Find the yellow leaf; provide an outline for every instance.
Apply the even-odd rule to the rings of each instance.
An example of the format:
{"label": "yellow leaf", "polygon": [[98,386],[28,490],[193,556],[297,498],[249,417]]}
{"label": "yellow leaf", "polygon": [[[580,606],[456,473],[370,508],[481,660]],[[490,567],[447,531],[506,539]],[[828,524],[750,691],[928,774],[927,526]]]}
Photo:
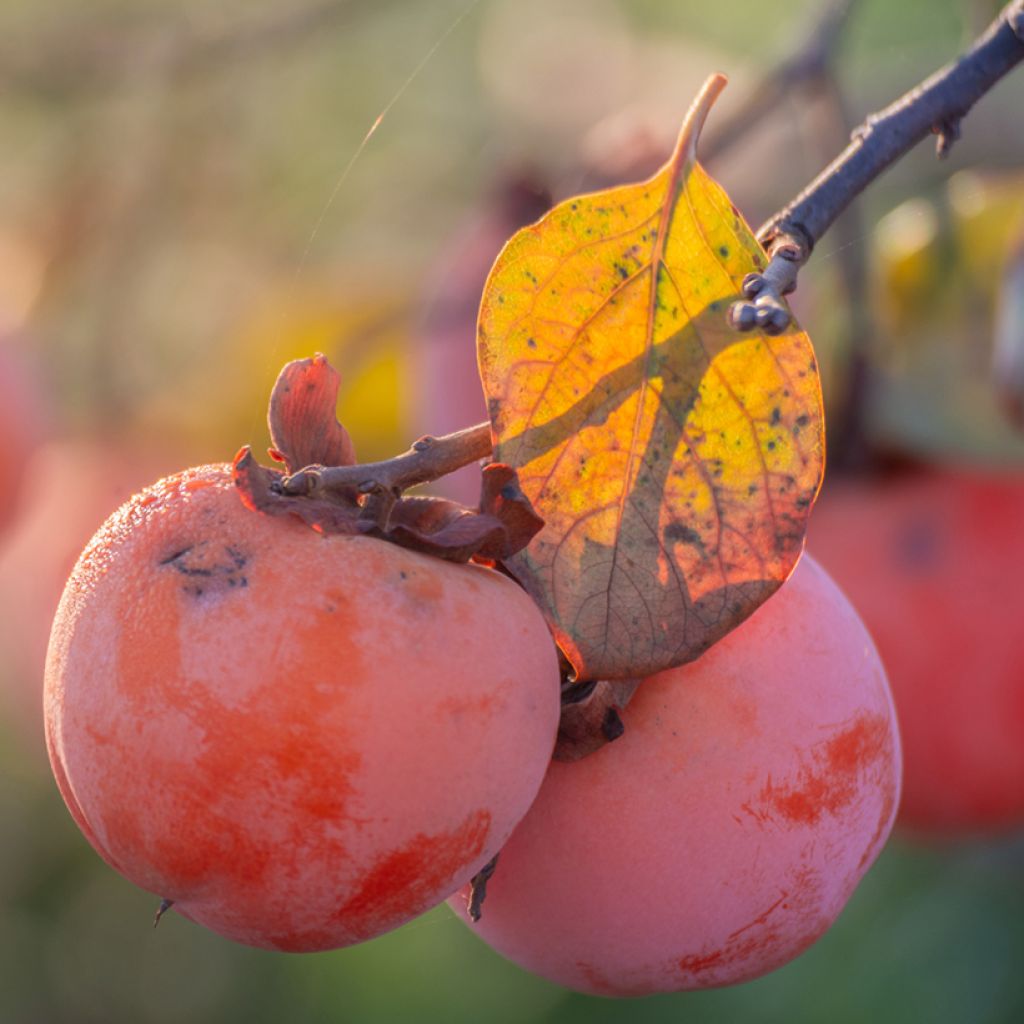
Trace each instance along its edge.
{"label": "yellow leaf", "polygon": [[481,305],[478,355],[499,460],[517,468],[523,489],[547,525],[509,567],[541,606],[581,679],[639,677],[692,659],[749,615],[790,573],[802,548],[806,518],[819,486],[823,463],[822,410],[816,362],[808,337],[795,327],[778,337],[734,333],[725,320],[745,274],[763,265],[764,253],[727,196],[695,161],[696,136],[725,79],[714,75],[691,107],[671,160],[649,181],[568,200],[510,240],[491,271]]}

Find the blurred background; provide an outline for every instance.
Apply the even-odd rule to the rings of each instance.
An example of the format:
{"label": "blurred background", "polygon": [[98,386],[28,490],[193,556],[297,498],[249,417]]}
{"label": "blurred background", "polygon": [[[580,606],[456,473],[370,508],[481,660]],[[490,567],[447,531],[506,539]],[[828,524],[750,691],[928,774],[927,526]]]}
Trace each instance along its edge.
{"label": "blurred background", "polygon": [[[242,443],[266,446],[265,399],[285,360],[324,350],[344,376],[340,412],[364,460],[395,454],[423,432],[441,433],[485,418],[473,371],[474,314],[485,273],[506,237],[562,196],[648,173],[663,159],[695,90],[710,71],[726,71],[732,82],[706,129],[708,164],[754,227],[795,194],[844,145],[850,129],[960,51],[1001,6],[985,0],[856,1],[813,72],[769,77],[820,24],[823,0],[331,0],[4,0],[0,7],[0,456],[5,482],[0,509],[0,1024],[288,1021],[854,1021],[1007,1022],[1024,1020],[1024,661],[1017,638],[1024,611],[1024,436],[1018,426],[1024,370],[1024,70],[1002,83],[964,122],[962,140],[942,163],[925,144],[889,172],[819,244],[793,303],[821,354],[832,443],[819,542],[886,651],[886,629],[900,648],[964,627],[955,653],[907,670],[906,738],[923,734],[915,784],[925,791],[833,930],[793,965],[745,987],[622,1003],[573,995],[500,961],[443,908],[393,934],[346,952],[294,957],[239,948],[171,914],[153,931],[155,903],[102,864],[73,825],[49,776],[41,730],[40,689],[49,621],[76,554],[103,519],[132,491],[183,465],[230,459]],[[939,479],[931,498],[895,498],[892,572],[916,571],[916,584],[955,598],[948,628],[871,595],[872,577],[839,567],[890,495]],[[958,723],[994,718],[999,739],[974,728],[971,742],[991,755],[972,781],[972,754],[928,739],[935,707],[954,707]],[[887,497],[845,506],[840,491],[866,487]],[[743,113],[751,95],[771,100],[754,119]],[[937,679],[955,659],[957,679]]]}

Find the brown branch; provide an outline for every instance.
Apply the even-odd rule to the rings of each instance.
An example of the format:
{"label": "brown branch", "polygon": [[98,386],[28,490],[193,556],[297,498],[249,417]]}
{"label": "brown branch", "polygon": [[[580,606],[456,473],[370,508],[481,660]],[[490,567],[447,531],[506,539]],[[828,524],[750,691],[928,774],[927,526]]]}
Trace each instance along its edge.
{"label": "brown branch", "polygon": [[406,452],[386,461],[335,467],[306,467],[282,481],[282,489],[286,495],[325,495],[350,493],[353,489],[362,494],[394,495],[419,484],[433,481],[462,467],[490,456],[493,449],[490,423],[485,422],[439,438],[427,436],[420,439]]}
{"label": "brown branch", "polygon": [[781,297],[794,290],[800,268],[808,261],[813,247],[853,199],[888,168],[930,134],[938,135],[937,155],[945,156],[959,135],[961,121],[979,99],[1024,59],[1024,0],[1013,0],[963,56],[939,71],[879,113],[870,116],[856,132],[847,148],[794,200],[762,226],[757,235],[771,257],[764,272],[747,275],[742,288],[746,301],[735,302],[728,313],[731,324],[740,332],[758,328],[768,333],[780,333],[790,323],[790,314]]}

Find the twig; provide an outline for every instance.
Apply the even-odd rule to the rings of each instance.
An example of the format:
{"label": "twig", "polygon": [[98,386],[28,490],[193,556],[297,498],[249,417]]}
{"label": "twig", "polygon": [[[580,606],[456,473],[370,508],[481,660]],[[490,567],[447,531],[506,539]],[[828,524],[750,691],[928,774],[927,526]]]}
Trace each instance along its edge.
{"label": "twig", "polygon": [[334,467],[308,467],[293,474],[282,482],[283,492],[289,495],[325,495],[350,492],[354,488],[361,494],[397,494],[418,484],[433,481],[464,466],[488,457],[492,452],[491,425],[486,422],[439,438],[428,436],[421,438],[406,452],[387,461]]}
{"label": "twig", "polygon": [[794,89],[804,86],[818,87],[828,74],[843,31],[857,0],[830,0],[823,8],[818,19],[799,46],[752,89],[747,99],[728,117],[709,127],[701,142],[701,160],[708,164],[746,136],[749,131],[758,124]]}
{"label": "twig", "polygon": [[959,135],[960,122],[977,101],[1024,58],[1024,0],[1012,0],[962,58],[948,65],[879,113],[870,116],[854,134],[850,145],[792,202],[774,216],[757,232],[771,259],[763,273],[749,274],[741,287],[747,301],[734,303],[729,312],[730,323],[741,332],[757,327],[768,333],[780,333],[790,322],[790,313],[781,298],[795,289],[799,269],[807,262],[814,245],[853,199],[892,164],[930,134],[938,135],[937,155],[945,156]]}

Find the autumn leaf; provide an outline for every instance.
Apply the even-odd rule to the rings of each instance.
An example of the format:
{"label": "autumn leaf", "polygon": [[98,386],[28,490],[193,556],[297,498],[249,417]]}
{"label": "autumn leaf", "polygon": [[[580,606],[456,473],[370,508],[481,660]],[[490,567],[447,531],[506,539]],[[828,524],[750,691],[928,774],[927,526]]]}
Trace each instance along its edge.
{"label": "autumn leaf", "polygon": [[745,274],[764,265],[764,253],[727,196],[694,160],[700,126],[726,80],[712,76],[691,108],[670,161],[651,180],[568,200],[511,239],[491,271],[481,305],[478,355],[495,441],[495,458],[517,469],[521,488],[547,526],[507,565],[544,610],[561,645],[582,679],[637,677],[691,660],[749,615],[789,575],[801,551],[807,516],[820,482],[824,458],[820,385],[810,339],[794,327],[780,336],[734,333],[725,318]]}

